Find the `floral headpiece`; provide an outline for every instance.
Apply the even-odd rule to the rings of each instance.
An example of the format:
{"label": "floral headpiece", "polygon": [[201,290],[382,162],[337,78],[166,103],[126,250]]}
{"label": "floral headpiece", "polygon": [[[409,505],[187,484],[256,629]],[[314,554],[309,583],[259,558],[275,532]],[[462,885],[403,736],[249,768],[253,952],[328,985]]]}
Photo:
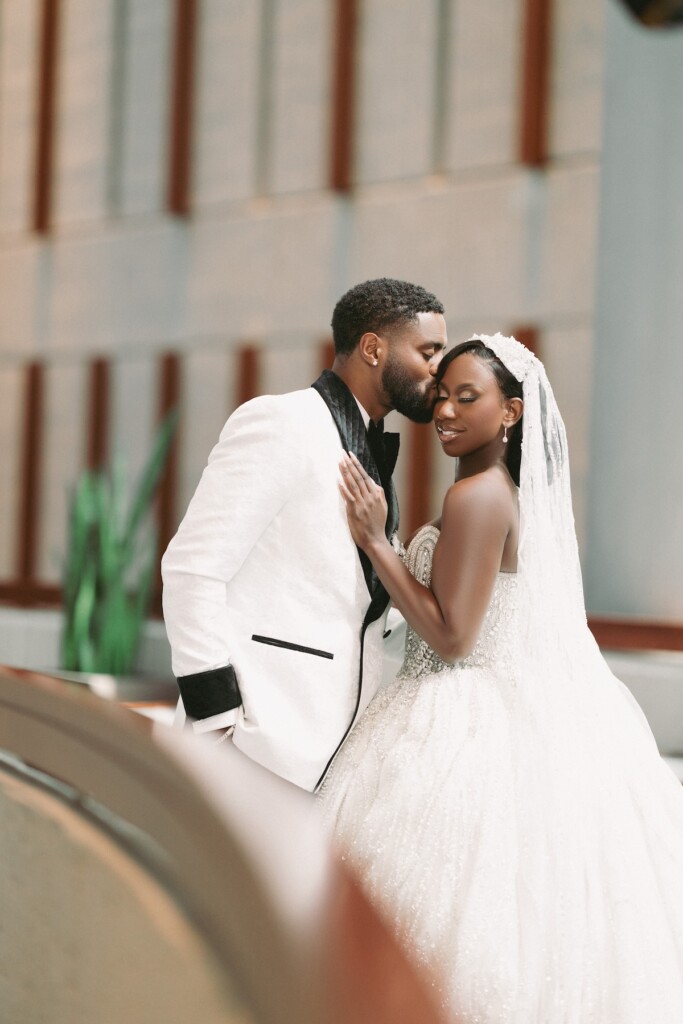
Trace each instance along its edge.
{"label": "floral headpiece", "polygon": [[468,340],[473,341],[479,341],[494,352],[497,357],[519,382],[523,383],[528,374],[539,361],[528,348],[514,338],[505,336],[498,332],[494,336],[482,335],[474,335]]}

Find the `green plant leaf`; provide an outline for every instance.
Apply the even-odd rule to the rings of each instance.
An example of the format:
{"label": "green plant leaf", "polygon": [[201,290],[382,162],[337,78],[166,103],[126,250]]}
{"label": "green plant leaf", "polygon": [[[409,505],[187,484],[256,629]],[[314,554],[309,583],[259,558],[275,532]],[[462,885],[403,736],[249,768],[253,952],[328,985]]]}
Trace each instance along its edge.
{"label": "green plant leaf", "polygon": [[125,514],[126,476],[124,459],[116,458],[110,471],[83,471],[69,497],[69,537],[63,577],[65,615],[61,643],[62,667],[73,670],[128,673],[133,667],[151,597],[156,559],[156,536],[150,521],[152,504],[170,449],[179,414],[174,410],[165,418],[158,431],[149,457],[130,503],[129,512]]}
{"label": "green plant leaf", "polygon": [[141,475],[126,525],[125,536],[129,538],[134,534],[143,518],[149,509],[155,491],[164,469],[178,421],[179,410],[175,409],[168,413],[158,430],[150,457]]}

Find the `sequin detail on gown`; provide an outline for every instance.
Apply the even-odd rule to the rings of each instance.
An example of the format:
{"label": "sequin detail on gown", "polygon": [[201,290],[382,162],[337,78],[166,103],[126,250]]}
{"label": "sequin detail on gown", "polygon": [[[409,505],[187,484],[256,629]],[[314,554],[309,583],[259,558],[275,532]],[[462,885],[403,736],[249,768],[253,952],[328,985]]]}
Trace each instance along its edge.
{"label": "sequin detail on gown", "polygon": [[[494,591],[475,648],[471,654],[457,663],[459,667],[506,666],[505,671],[512,672],[518,661],[515,624],[514,600],[517,584],[516,573],[498,573],[494,587]],[[406,636],[406,651],[404,663],[398,677],[405,680],[413,676],[417,679],[428,674],[454,670],[453,664],[444,662],[409,625]],[[404,562],[413,576],[426,586],[430,586],[433,552],[439,537],[439,529],[428,523],[416,535],[403,557]]]}
{"label": "sequin detail on gown", "polygon": [[[396,679],[374,698],[338,755],[320,792],[320,806],[348,861],[414,961],[427,971],[448,1017],[467,1024],[681,1024],[683,1020],[683,796],[677,780],[661,760],[642,713],[626,689],[608,671],[590,682],[587,699],[537,676],[515,640],[519,588],[515,575],[500,573],[473,654],[454,665],[445,664],[413,631],[408,631],[405,661]],[[415,577],[428,586],[438,529],[427,525],[412,540],[404,559]]]}

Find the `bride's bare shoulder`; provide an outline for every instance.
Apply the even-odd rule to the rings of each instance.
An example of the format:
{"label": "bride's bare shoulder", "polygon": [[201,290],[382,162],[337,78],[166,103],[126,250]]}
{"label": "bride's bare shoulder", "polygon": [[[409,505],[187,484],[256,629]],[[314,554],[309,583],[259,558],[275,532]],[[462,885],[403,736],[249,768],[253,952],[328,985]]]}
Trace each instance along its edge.
{"label": "bride's bare shoulder", "polygon": [[479,516],[485,513],[509,515],[515,503],[515,489],[505,474],[494,467],[487,470],[459,480],[449,487],[444,498],[442,520],[469,514]]}

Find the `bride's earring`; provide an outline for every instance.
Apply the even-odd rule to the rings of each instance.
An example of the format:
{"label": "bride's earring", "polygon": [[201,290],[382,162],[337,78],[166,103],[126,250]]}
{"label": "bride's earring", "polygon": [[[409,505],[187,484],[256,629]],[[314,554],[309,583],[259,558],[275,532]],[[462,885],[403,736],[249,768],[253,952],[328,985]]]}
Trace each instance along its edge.
{"label": "bride's earring", "polygon": [[507,444],[508,442],[508,438],[507,434],[508,428],[506,424],[504,428],[503,444]]}

